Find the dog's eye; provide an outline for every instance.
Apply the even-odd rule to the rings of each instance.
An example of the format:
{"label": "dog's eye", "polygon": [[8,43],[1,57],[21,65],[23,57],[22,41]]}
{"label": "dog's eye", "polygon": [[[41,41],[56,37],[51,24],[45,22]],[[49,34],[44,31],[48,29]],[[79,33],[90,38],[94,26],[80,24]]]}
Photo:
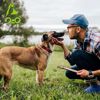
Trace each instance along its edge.
{"label": "dog's eye", "polygon": [[48,35],[46,34],[44,34],[42,38],[42,41],[47,41],[48,39]]}

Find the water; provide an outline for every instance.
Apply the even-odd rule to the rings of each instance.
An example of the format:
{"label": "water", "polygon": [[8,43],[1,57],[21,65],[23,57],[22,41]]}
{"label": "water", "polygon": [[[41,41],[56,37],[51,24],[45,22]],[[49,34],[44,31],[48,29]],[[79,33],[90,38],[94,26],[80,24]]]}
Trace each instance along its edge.
{"label": "water", "polygon": [[[24,37],[10,35],[5,35],[7,36],[3,36],[0,40],[1,43],[9,44],[13,44],[13,43],[15,39],[19,42],[24,39],[22,38]],[[33,35],[29,37],[28,38],[28,43],[31,44],[37,44],[41,43],[41,41],[42,35]],[[66,35],[62,38],[64,38],[64,41],[63,42],[67,45],[69,45],[73,43],[74,41],[69,39],[69,37],[70,36]]]}

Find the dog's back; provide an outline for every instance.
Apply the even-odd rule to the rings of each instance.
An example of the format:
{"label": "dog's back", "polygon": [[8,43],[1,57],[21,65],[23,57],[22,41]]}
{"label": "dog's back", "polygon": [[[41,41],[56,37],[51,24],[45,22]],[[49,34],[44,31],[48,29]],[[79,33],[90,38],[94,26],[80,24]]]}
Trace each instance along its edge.
{"label": "dog's back", "polygon": [[8,47],[4,47],[0,49],[0,54],[5,55],[3,56],[7,56],[14,55],[12,54],[18,55],[22,52],[24,52],[22,51],[26,49],[24,47],[12,46],[6,46]]}
{"label": "dog's back", "polygon": [[32,50],[28,48],[15,46],[9,46],[1,48],[0,53],[0,55],[10,59],[12,62],[12,60],[15,61],[19,61],[17,62],[25,65],[28,65],[33,64],[36,58],[36,52],[34,51],[34,47],[33,50],[34,52],[32,52]]}

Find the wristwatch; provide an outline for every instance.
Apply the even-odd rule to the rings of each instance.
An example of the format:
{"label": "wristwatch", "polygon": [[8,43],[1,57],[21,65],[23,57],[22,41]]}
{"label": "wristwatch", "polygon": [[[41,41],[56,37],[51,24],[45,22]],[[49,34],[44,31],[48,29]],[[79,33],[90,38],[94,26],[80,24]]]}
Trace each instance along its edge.
{"label": "wristwatch", "polygon": [[91,70],[89,70],[89,73],[88,78],[93,78],[94,76]]}

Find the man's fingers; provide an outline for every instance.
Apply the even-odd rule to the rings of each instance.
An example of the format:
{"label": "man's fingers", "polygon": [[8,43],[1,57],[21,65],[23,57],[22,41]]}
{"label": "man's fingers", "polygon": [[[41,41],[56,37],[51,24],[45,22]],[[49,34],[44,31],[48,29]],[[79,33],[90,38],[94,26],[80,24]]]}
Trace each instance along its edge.
{"label": "man's fingers", "polygon": [[52,38],[52,41],[55,43],[59,42],[56,38]]}
{"label": "man's fingers", "polygon": [[83,78],[83,77],[87,77],[89,74],[89,72],[87,70],[83,69],[81,71],[80,69],[77,73],[77,75],[78,75]]}
{"label": "man's fingers", "polygon": [[77,75],[81,75],[82,74],[82,70],[78,70],[80,71],[77,71]]}

